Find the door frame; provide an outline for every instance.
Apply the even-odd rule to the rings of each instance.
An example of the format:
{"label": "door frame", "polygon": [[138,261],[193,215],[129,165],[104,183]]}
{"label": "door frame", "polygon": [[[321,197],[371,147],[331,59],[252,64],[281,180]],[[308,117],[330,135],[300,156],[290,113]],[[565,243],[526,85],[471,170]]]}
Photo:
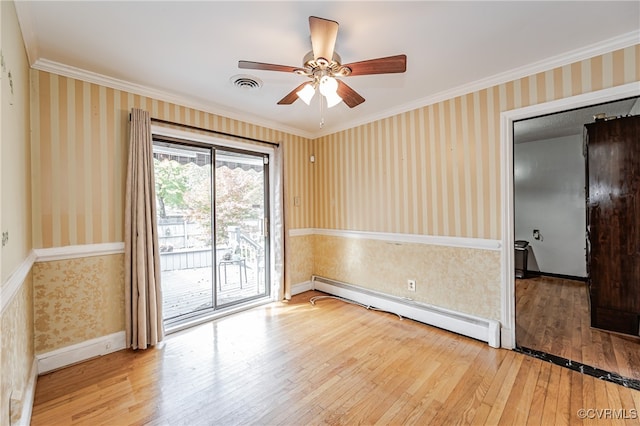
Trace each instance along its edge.
{"label": "door frame", "polygon": [[268,174],[269,188],[268,200],[269,210],[269,245],[271,252],[268,257],[269,278],[270,282],[264,284],[271,286],[268,296],[252,300],[242,304],[230,305],[206,315],[201,316],[175,324],[169,329],[164,330],[166,334],[174,333],[225,316],[277,301],[283,284],[281,278],[282,272],[278,270],[280,261],[276,259],[283,259],[282,242],[276,240],[283,237],[276,226],[276,221],[283,216],[284,211],[276,212],[276,209],[283,209],[283,205],[276,200],[278,188],[276,188],[276,151],[274,147],[215,137],[174,128],[170,128],[152,124],[151,129],[152,135],[162,136],[196,142],[205,145],[215,145],[215,147],[249,151],[268,155],[270,165]]}
{"label": "door frame", "polygon": [[501,207],[501,344],[502,348],[513,349],[516,345],[515,301],[514,246],[515,240],[514,219],[513,142],[513,122],[520,120],[608,102],[636,96],[640,96],[640,83],[634,82],[627,84],[521,108],[505,111],[500,114],[500,137]]}

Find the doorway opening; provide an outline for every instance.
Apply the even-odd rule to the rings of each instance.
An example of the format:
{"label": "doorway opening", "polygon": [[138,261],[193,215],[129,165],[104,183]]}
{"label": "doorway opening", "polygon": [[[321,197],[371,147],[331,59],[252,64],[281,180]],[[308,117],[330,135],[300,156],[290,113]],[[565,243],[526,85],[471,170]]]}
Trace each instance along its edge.
{"label": "doorway opening", "polygon": [[[586,373],[593,369],[595,375],[600,375],[603,371],[619,378],[620,383],[638,382],[640,371],[625,361],[633,358],[640,349],[640,340],[590,328],[590,323],[586,226],[585,163],[583,143],[583,125],[594,121],[594,115],[604,112],[607,117],[640,114],[640,105],[637,88],[624,93],[617,99],[604,99],[586,106],[568,105],[566,109],[544,114],[533,114],[510,122],[512,133],[511,169],[509,189],[511,219],[507,225],[512,229],[505,234],[510,240],[509,246],[505,246],[505,257],[515,268],[504,271],[512,289],[513,347],[537,357],[575,367]],[[522,255],[526,256],[524,273],[519,274],[518,266],[523,264]],[[518,243],[528,249],[518,251]],[[629,98],[623,94],[636,95]]]}
{"label": "doorway opening", "polygon": [[163,295],[163,318],[167,329],[209,318],[217,313],[262,300],[269,301],[272,293],[270,275],[271,254],[269,232],[270,206],[269,153],[203,143],[154,135],[153,155],[154,161],[161,276]]}

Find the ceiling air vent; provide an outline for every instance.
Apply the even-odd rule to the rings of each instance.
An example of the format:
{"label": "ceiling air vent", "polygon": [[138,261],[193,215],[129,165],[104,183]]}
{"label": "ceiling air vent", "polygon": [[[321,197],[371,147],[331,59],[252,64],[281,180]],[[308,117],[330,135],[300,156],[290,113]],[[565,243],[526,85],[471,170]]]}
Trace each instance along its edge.
{"label": "ceiling air vent", "polygon": [[260,88],[263,84],[261,80],[255,77],[248,75],[236,75],[230,78],[230,82],[236,87],[247,90],[256,90]]}

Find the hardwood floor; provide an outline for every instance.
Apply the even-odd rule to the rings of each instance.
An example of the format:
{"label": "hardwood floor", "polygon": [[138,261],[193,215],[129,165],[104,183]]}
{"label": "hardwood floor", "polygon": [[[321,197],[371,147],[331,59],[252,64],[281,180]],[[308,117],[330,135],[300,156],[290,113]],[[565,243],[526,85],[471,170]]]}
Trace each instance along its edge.
{"label": "hardwood floor", "polygon": [[587,286],[584,282],[541,276],[516,281],[516,340],[518,345],[545,352],[635,379],[640,379],[640,338],[602,331],[590,327],[589,303]]}
{"label": "hardwood floor", "polygon": [[[320,293],[307,292],[286,303],[277,303],[221,319],[169,337],[162,348],[136,352],[122,351],[42,376],[38,380],[31,425],[83,424],[138,425],[220,425],[253,424],[263,425],[354,424],[583,424],[578,411],[584,409],[597,420],[584,419],[584,424],[637,424],[640,410],[640,392],[582,374],[512,351],[491,348],[487,344],[385,313],[368,310],[336,300],[324,299],[311,306],[309,298]],[[617,410],[624,419],[608,420],[605,409]]]}

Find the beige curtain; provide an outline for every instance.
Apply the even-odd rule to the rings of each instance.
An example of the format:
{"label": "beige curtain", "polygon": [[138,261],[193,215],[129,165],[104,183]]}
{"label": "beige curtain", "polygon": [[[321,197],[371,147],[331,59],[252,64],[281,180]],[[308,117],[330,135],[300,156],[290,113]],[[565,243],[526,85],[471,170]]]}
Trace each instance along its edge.
{"label": "beige curtain", "polygon": [[160,278],[160,269],[156,219],[155,190],[150,116],[148,112],[134,108],[131,112],[129,153],[126,186],[125,219],[125,298],[127,346],[133,349],[145,349],[150,345],[155,345],[164,339],[162,316],[162,296]]}
{"label": "beige curtain", "polygon": [[272,158],[272,166],[274,169],[272,185],[273,197],[273,215],[271,219],[273,227],[271,246],[273,264],[273,283],[275,288],[276,300],[291,299],[291,283],[286,274],[285,264],[284,260],[286,251],[285,244],[286,239],[284,235],[285,223],[283,185],[284,170],[283,166],[284,150],[282,142],[274,151]]}

